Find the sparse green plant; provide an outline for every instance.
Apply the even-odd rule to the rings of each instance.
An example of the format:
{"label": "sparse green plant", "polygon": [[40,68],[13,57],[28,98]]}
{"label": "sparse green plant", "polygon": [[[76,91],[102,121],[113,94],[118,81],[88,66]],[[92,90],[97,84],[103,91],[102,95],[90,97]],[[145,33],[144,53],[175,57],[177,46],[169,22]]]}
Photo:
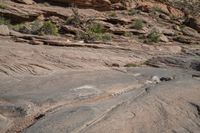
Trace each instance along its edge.
{"label": "sparse green plant", "polygon": [[78,8],[74,7],[71,8],[71,9],[73,13],[74,14],[67,18],[67,20],[65,22],[65,24],[70,25],[80,26],[82,23],[82,21],[78,11]]}
{"label": "sparse green plant", "polygon": [[148,35],[147,38],[147,42],[152,43],[158,43],[160,41],[160,37],[161,35],[157,30],[153,29]]}
{"label": "sparse green plant", "polygon": [[0,16],[0,25],[3,25],[1,24],[6,25],[10,25],[10,20]]}
{"label": "sparse green plant", "polygon": [[50,21],[46,21],[46,23],[45,21],[43,25],[40,29],[40,34],[51,35],[57,35],[58,34],[58,30],[57,26]]}
{"label": "sparse green plant", "polygon": [[8,7],[6,5],[0,2],[0,9],[6,9]]}
{"label": "sparse green plant", "polygon": [[181,29],[185,28],[187,26],[183,24],[182,24],[178,27]]}
{"label": "sparse green plant", "polygon": [[137,10],[133,8],[129,10],[128,11],[128,15],[132,16],[139,13],[139,10]]}
{"label": "sparse green plant", "polygon": [[111,34],[107,33],[106,33],[104,28],[101,24],[95,23],[91,23],[86,29],[86,30],[85,34],[81,34],[81,37],[79,33],[79,37],[80,37],[86,41],[107,41],[112,39],[112,38]]}
{"label": "sparse green plant", "polygon": [[133,35],[133,33],[132,32],[128,32],[128,31],[124,33],[124,36],[127,37],[132,37]]}
{"label": "sparse green plant", "polygon": [[117,17],[117,16],[116,12],[113,11],[109,13],[109,17]]}
{"label": "sparse green plant", "polygon": [[143,20],[139,19],[135,20],[135,22],[133,24],[133,28],[139,30],[143,29],[144,25],[144,24]]}

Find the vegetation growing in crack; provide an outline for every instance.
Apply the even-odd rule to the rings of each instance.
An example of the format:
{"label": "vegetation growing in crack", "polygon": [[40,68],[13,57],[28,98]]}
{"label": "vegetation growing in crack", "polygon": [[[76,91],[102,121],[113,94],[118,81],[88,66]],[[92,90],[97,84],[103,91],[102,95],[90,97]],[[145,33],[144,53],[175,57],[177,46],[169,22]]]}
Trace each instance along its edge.
{"label": "vegetation growing in crack", "polygon": [[40,28],[39,33],[39,34],[52,35],[57,35],[58,34],[58,30],[57,26],[50,21],[45,21],[47,22],[44,22],[43,26]]}
{"label": "vegetation growing in crack", "polygon": [[132,32],[128,32],[128,31],[124,33],[124,36],[127,37],[133,37],[133,33]]}
{"label": "vegetation growing in crack", "polygon": [[155,29],[153,29],[147,36],[147,38],[146,42],[149,43],[157,43],[161,40],[160,39],[161,34]]}
{"label": "vegetation growing in crack", "polygon": [[100,40],[106,41],[107,40],[111,40],[112,38],[110,34],[105,32],[105,31],[104,27],[100,24],[96,23],[92,23],[89,25],[88,26],[86,30],[86,35],[87,37],[85,38],[87,42],[88,39],[88,41],[91,40],[95,41],[95,40],[99,41]]}
{"label": "vegetation growing in crack", "polygon": [[117,17],[117,16],[116,12],[112,11],[113,12],[110,12],[108,16],[111,18],[116,17]]}
{"label": "vegetation growing in crack", "polygon": [[134,22],[132,27],[135,29],[139,30],[143,29],[144,25],[144,24],[143,20],[139,19],[136,19],[138,20],[134,20],[136,21]]}
{"label": "vegetation growing in crack", "polygon": [[128,15],[133,16],[139,13],[140,13],[140,11],[133,8],[128,10]]}

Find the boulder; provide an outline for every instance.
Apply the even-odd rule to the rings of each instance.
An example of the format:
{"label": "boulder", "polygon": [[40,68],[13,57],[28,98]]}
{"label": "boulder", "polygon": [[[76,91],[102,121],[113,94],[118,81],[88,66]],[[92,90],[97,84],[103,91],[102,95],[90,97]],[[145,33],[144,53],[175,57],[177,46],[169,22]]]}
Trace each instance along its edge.
{"label": "boulder", "polygon": [[9,30],[8,26],[4,25],[0,25],[0,35],[7,36],[10,34],[10,30]]}

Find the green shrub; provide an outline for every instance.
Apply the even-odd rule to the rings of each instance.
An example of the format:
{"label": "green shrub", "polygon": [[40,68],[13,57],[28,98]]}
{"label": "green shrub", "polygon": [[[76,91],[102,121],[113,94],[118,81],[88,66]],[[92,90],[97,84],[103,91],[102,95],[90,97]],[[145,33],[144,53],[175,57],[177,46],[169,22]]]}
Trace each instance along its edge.
{"label": "green shrub", "polygon": [[159,32],[154,29],[154,31],[153,29],[147,37],[148,41],[147,39],[148,42],[158,43],[160,40],[160,36],[161,36]]}
{"label": "green shrub", "polygon": [[87,31],[94,33],[103,33],[105,31],[103,26],[102,25],[97,23],[92,23],[94,24],[90,24],[87,28]]}
{"label": "green shrub", "polygon": [[142,20],[138,19],[134,21],[136,22],[133,23],[133,28],[139,30],[143,29],[144,25],[144,22]]}
{"label": "green shrub", "polygon": [[48,21],[44,22],[44,23],[40,30],[40,34],[51,35],[57,35],[58,34],[58,30],[57,26],[50,21]]}
{"label": "green shrub", "polygon": [[7,19],[3,17],[0,17],[0,25],[10,25],[10,20]]}
{"label": "green shrub", "polygon": [[113,39],[112,38],[112,37],[109,33],[105,33],[105,29],[104,29],[103,25],[97,23],[93,23],[89,25],[86,30],[87,37],[86,40],[91,40],[95,41],[96,40],[100,41],[101,40],[105,41]]}
{"label": "green shrub", "polygon": [[76,39],[82,39],[86,41],[86,42],[89,41],[107,41],[112,39],[112,38],[111,34],[107,33],[105,33],[104,27],[100,24],[93,23],[89,25],[88,25],[85,30],[85,32],[77,32],[76,35]]}

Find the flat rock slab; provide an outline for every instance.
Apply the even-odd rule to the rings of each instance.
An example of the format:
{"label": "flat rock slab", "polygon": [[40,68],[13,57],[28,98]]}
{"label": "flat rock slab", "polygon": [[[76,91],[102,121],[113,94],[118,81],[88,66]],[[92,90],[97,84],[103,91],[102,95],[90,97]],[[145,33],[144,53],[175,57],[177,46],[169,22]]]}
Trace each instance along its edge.
{"label": "flat rock slab", "polygon": [[[152,131],[152,133],[164,131],[178,131],[186,128],[192,132],[198,131],[200,128],[198,124],[199,122],[199,112],[198,112],[200,97],[200,83],[198,78],[193,78],[192,75],[198,73],[194,71],[188,72],[177,69],[145,68],[139,68],[128,68],[125,70],[84,71],[75,71],[59,73],[55,73],[50,75],[40,76],[27,76],[7,77],[5,76],[0,78],[0,93],[1,91],[0,100],[1,107],[0,111],[2,118],[1,122],[6,126],[1,129],[1,131],[32,133],[36,132],[47,133],[63,133],[70,132],[74,133],[79,132],[110,132],[127,132],[131,132]],[[158,83],[154,82],[152,78],[156,76],[159,78],[171,78],[169,80]]]}

